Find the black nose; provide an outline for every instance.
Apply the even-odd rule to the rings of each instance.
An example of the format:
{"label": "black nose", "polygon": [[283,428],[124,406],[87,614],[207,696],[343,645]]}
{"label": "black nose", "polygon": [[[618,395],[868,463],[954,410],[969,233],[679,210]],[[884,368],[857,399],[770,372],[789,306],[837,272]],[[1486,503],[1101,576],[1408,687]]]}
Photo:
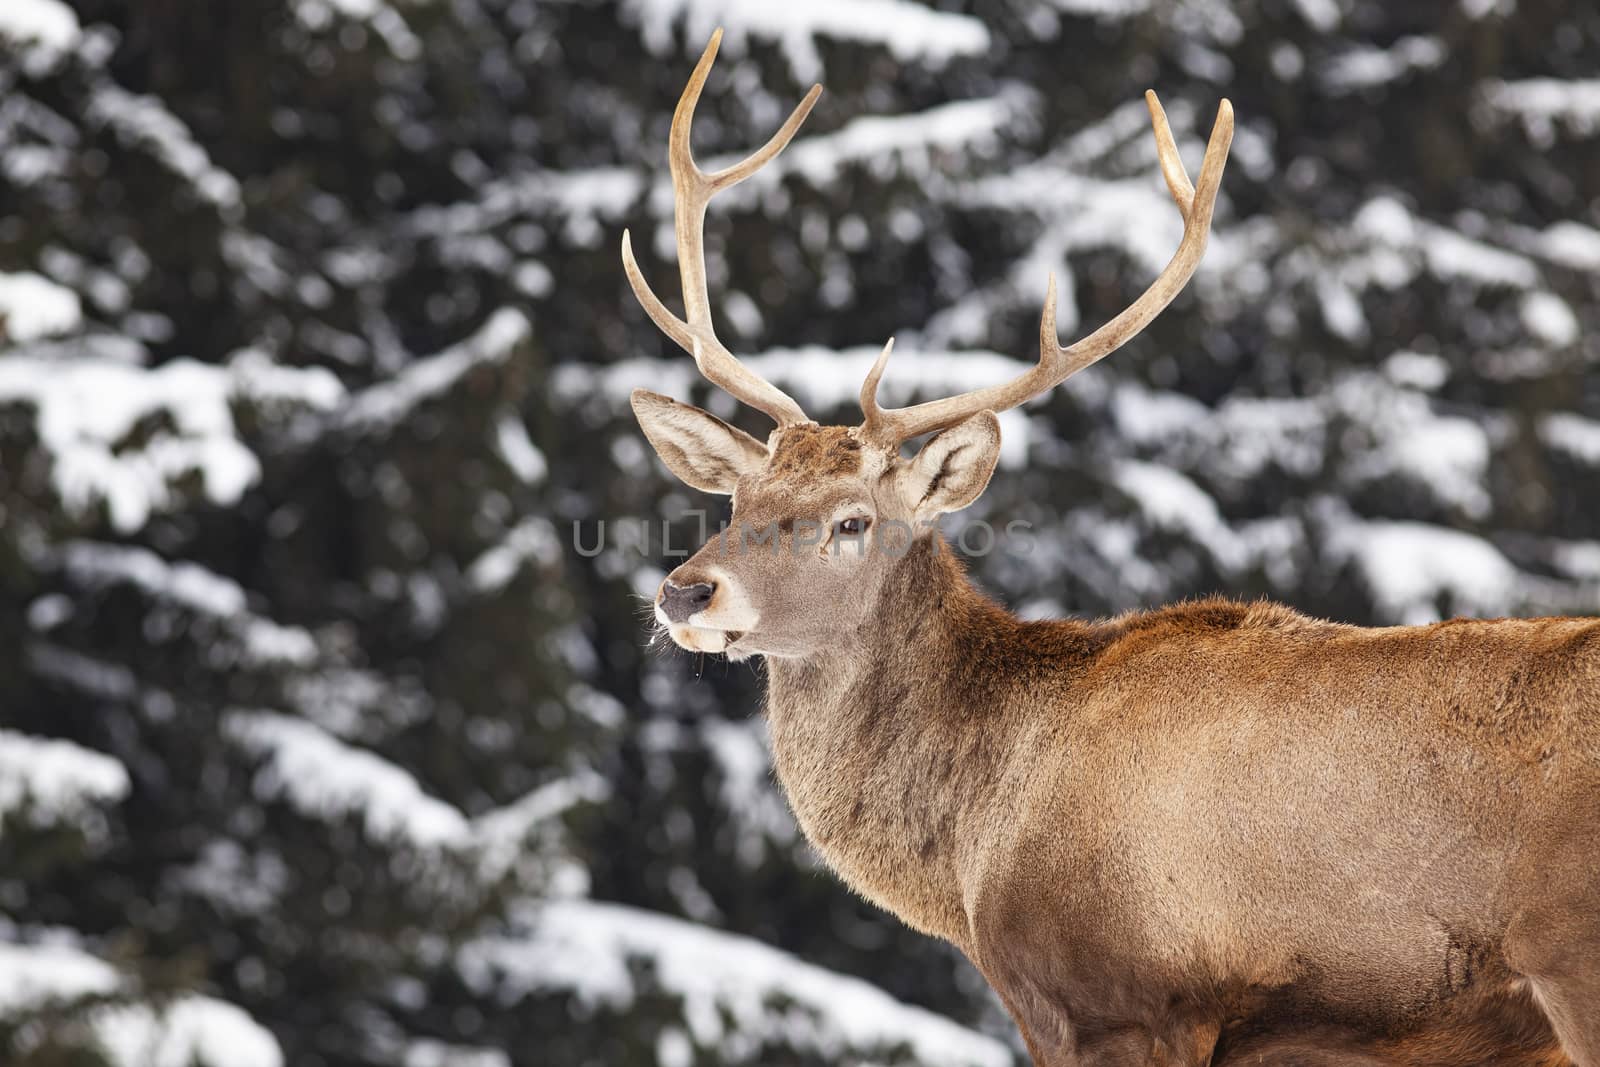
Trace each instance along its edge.
{"label": "black nose", "polygon": [[704,609],[712,600],[716,587],[714,583],[698,583],[686,586],[678,586],[667,580],[663,585],[659,601],[662,611],[672,623],[682,623],[695,613]]}

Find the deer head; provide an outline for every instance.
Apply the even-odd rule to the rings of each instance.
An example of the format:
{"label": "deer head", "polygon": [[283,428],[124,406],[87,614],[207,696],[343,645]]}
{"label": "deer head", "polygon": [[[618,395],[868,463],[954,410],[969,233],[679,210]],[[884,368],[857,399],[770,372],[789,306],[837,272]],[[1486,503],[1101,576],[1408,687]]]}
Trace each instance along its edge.
{"label": "deer head", "polygon": [[[695,165],[690,145],[693,114],[721,40],[719,29],[703,53],[675,110],[669,141],[669,165],[675,193],[675,226],[685,317],[674,316],[644,281],[625,231],[621,255],[632,290],[659,329],[690,353],[706,379],[774,419],[778,426],[764,443],[700,409],[642,389],[632,393],[632,406],[647,438],[669,470],[696,489],[733,498],[730,525],[664,580],[656,596],[655,616],[682,648],[741,659],[753,654],[804,656],[867,621],[885,576],[916,539],[931,536],[938,517],[971,504],[985,488],[996,464],[1001,436],[995,413],[1018,406],[1114,351],[1142,330],[1181,291],[1201,260],[1233,131],[1231,105],[1222,101],[1196,186],[1190,183],[1156,95],[1146,93],[1163,176],[1185,222],[1184,237],[1167,267],[1135,302],[1095,332],[1069,346],[1060,345],[1055,322],[1055,281],[1050,277],[1041,321],[1039,363],[1011,382],[899,409],[881,408],[875,396],[894,342],[890,340],[866,377],[859,397],[865,420],[855,427],[818,426],[789,395],[749,370],[717,339],[711,319],[703,240],[705,212],[711,197],[748,177],[778,155],[793,137],[822,92],[815,85],[766,145],[736,164],[711,174]],[[901,456],[902,443],[933,433],[913,458]]]}

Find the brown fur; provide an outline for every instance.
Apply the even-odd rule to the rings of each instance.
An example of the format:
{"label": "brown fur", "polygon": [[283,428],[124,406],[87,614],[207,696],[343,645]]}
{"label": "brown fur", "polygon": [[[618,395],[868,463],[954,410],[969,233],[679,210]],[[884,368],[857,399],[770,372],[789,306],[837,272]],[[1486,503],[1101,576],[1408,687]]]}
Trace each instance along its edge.
{"label": "brown fur", "polygon": [[[999,446],[993,415],[984,413],[934,438],[910,461],[838,427],[786,426],[775,433],[764,461],[736,451],[735,522],[778,531],[771,552],[740,554],[724,532],[668,578],[717,585],[711,605],[671,632],[686,647],[766,657],[771,735],[777,771],[805,835],[848,884],[915,927],[960,946],[1000,994],[1040,1067],[1299,1065],[1335,1067],[1600,1067],[1600,876],[1592,849],[1600,826],[1600,621],[1576,619],[1469,621],[1375,629],[1323,622],[1275,604],[1206,599],[1100,622],[1019,620],[976,591],[941,538],[918,524],[971,502],[987,481]],[[833,529],[843,514],[875,521],[870,552],[802,540],[802,527]],[[885,554],[880,532],[895,521],[922,529],[909,554]],[[668,425],[664,415],[651,438],[714,440],[709,429]]]}
{"label": "brown fur", "polygon": [[[1553,774],[1572,783],[1600,784],[1592,749],[1600,728],[1600,689],[1574,687],[1600,667],[1599,624],[1575,620],[1500,621],[1375,630],[1319,622],[1277,605],[1205,600],[1098,623],[1019,621],[974,592],[948,550],[932,540],[897,566],[858,649],[809,661],[770,659],[769,715],[778,770],[808,836],[851,885],[921,929],[961,945],[1002,993],[1041,1063],[1567,1064],[1549,1024],[1501,951],[1509,922],[1526,898],[1509,871],[1545,816],[1538,801]],[[1564,890],[1594,901],[1595,882]]]}
{"label": "brown fur", "polygon": [[821,477],[836,477],[858,473],[862,466],[862,445],[846,428],[805,423],[779,428],[773,435],[772,455],[767,471],[770,476],[779,477],[798,475],[809,481]]}

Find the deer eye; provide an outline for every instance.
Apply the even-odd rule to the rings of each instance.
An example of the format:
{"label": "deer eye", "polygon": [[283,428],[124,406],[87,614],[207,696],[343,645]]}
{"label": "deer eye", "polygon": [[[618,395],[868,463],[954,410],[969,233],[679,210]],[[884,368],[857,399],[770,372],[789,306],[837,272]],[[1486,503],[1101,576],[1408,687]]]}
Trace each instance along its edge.
{"label": "deer eye", "polygon": [[870,524],[871,519],[864,517],[851,517],[839,521],[835,525],[835,533],[840,535],[855,536],[864,532]]}

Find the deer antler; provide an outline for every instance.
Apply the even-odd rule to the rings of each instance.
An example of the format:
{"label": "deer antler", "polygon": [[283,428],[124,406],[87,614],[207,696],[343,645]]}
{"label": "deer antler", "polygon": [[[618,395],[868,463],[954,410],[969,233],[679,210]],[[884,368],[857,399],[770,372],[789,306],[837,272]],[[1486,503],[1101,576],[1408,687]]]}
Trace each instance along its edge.
{"label": "deer antler", "polygon": [[626,273],[635,295],[657,327],[692,355],[703,376],[742,402],[769,415],[782,425],[809,421],[796,400],[740,363],[716,337],[711,319],[704,250],[704,224],[707,205],[715,194],[736,185],[776,157],[788,144],[819,98],[823,87],[815,84],[781,127],[764,146],[741,161],[714,173],[706,173],[695,164],[689,143],[694,112],[723,36],[720,28],[713,34],[676,107],[670,133],[669,165],[674,187],[676,240],[686,318],[681,320],[670,312],[645,281],[633,255],[628,231],[622,237],[622,257]]}
{"label": "deer antler", "polygon": [[1005,411],[1049,390],[1073,374],[1113,352],[1145,328],[1183,288],[1196,269],[1206,246],[1216,197],[1234,132],[1231,103],[1222,100],[1204,158],[1198,188],[1191,184],[1154,91],[1146,93],[1163,176],[1185,222],[1184,236],[1173,258],[1145,292],[1117,316],[1080,341],[1063,348],[1057,335],[1055,278],[1051,273],[1040,325],[1040,362],[1011,382],[901,409],[880,409],[875,395],[893,345],[886,346],[866,377],[859,397],[866,418],[861,431],[869,440],[892,446],[917,435],[946,427],[982,410]]}

